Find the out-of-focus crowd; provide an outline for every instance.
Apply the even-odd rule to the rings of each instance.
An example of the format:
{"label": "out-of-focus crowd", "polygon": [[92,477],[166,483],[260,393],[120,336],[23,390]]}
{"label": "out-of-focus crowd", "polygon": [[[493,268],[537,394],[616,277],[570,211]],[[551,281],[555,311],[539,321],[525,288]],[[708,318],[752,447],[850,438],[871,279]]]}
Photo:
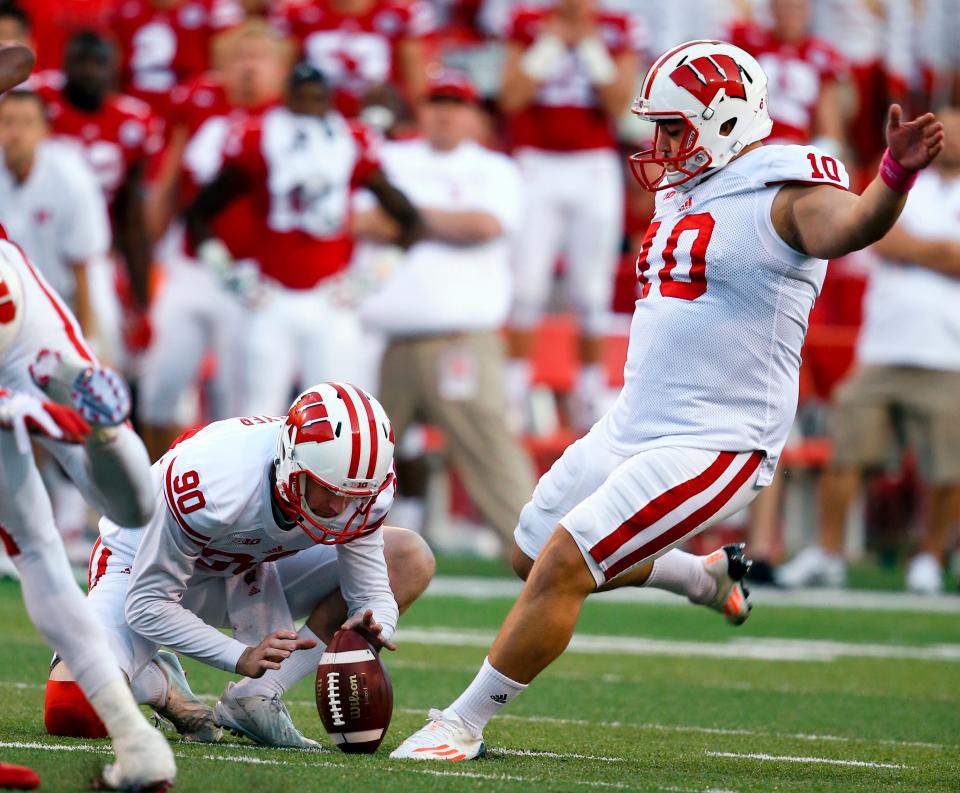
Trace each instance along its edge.
{"label": "out-of-focus crowd", "polygon": [[[624,325],[637,295],[634,263],[652,214],[653,202],[626,174],[624,154],[642,146],[651,133],[628,112],[645,69],[659,53],[692,38],[724,38],[755,54],[769,77],[773,142],[812,143],[845,162],[859,188],[871,180],[884,147],[884,117],[891,101],[914,113],[960,102],[960,0],[382,0],[2,0],[0,40],[29,43],[39,63],[32,80],[0,99],[0,218],[72,308],[102,357],[123,368],[136,387],[136,424],[154,458],[191,425],[228,416],[282,414],[300,385],[331,379],[356,382],[376,393],[395,422],[402,457],[430,459],[440,447],[483,520],[507,538],[532,489],[534,467],[543,467],[611,405],[622,379]],[[827,432],[818,413],[801,411],[792,466],[828,468],[826,505],[820,518],[834,528],[786,583],[843,583],[843,515],[855,495],[860,471],[881,468],[904,437],[931,492],[915,589],[932,592],[960,509],[960,467],[951,408],[910,403],[911,394],[960,393],[954,380],[888,383],[904,373],[878,368],[960,373],[960,328],[942,316],[956,292],[956,249],[917,254],[918,244],[903,243],[879,252],[894,273],[922,271],[920,281],[885,281],[872,311],[868,292],[865,327],[877,327],[873,343],[861,336],[857,359],[874,379],[846,400],[847,419]],[[874,255],[835,265],[815,314],[805,397],[827,399],[853,355],[866,269],[883,272]],[[957,246],[958,185],[948,163],[903,232]],[[756,545],[767,562],[782,556],[780,491],[773,487],[753,520]],[[69,537],[81,533],[87,518],[52,464],[47,466],[59,524]],[[883,336],[916,321],[912,310],[937,318],[893,356]],[[804,437],[825,433],[845,452],[820,459]],[[922,297],[898,313],[898,301],[909,288]],[[860,420],[868,404],[876,413],[872,426]],[[942,355],[911,354],[935,345]]]}

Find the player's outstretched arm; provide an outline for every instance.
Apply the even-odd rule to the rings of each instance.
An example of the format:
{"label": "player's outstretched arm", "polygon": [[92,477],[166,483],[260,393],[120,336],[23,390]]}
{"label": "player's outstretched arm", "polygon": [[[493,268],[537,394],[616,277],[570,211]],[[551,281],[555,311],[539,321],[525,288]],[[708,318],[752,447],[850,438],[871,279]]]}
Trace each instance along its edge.
{"label": "player's outstretched arm", "polygon": [[24,81],[28,78],[34,66],[36,57],[34,53],[29,47],[19,44],[0,46],[0,93],[6,92]]}
{"label": "player's outstretched arm", "polygon": [[774,202],[772,216],[775,227],[782,238],[794,248],[813,257],[825,259],[837,258],[870,245],[883,237],[893,226],[903,208],[907,194],[918,171],[928,166],[943,148],[943,127],[931,112],[909,122],[903,122],[901,107],[892,104],[889,112],[887,128],[888,147],[877,175],[860,196],[823,185],[809,186],[789,185],[781,189]]}

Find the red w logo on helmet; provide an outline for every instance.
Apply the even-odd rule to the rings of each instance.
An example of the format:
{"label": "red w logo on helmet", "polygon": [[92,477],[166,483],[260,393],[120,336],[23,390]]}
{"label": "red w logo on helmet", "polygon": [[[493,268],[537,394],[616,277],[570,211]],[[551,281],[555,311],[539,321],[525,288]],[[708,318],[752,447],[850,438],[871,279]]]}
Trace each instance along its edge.
{"label": "red w logo on helmet", "polygon": [[728,54],[715,54],[710,56],[702,56],[676,68],[670,75],[673,82],[693,95],[705,106],[709,106],[718,92],[722,89],[728,97],[747,100],[746,92],[739,65]]}
{"label": "red w logo on helmet", "polygon": [[5,281],[0,276],[0,323],[6,324],[12,322],[16,316],[16,304]]}
{"label": "red w logo on helmet", "polygon": [[287,421],[291,433],[296,430],[296,442],[312,442],[319,443],[334,440],[335,436],[333,427],[328,417],[328,412],[319,393],[313,391],[305,394],[293,405],[288,413]]}

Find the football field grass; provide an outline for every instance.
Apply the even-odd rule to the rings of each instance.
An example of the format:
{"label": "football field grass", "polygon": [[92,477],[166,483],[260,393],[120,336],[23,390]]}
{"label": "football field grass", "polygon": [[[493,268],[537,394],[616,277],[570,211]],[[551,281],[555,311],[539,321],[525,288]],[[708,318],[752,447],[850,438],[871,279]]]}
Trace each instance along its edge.
{"label": "football field grass", "polygon": [[[270,790],[317,791],[667,791],[680,793],[798,791],[861,791],[870,792],[960,791],[960,613],[759,605],[745,627],[729,629],[718,614],[682,602],[587,602],[572,648],[486,729],[489,758],[471,763],[432,764],[389,761],[386,754],[423,721],[427,708],[446,706],[471,679],[511,602],[509,598],[424,597],[401,621],[397,652],[385,658],[393,678],[396,707],[387,737],[376,756],[346,756],[332,749],[320,754],[261,749],[237,738],[218,746],[174,744],[180,769],[176,791],[206,793]],[[31,764],[42,774],[44,791],[79,791],[106,759],[109,743],[48,738],[42,728],[43,684],[49,653],[25,616],[16,584],[1,582],[0,597],[0,760]],[[315,711],[311,682],[304,681],[285,696],[294,719],[304,732],[330,746]],[[196,693],[214,700],[230,676],[185,660]]]}

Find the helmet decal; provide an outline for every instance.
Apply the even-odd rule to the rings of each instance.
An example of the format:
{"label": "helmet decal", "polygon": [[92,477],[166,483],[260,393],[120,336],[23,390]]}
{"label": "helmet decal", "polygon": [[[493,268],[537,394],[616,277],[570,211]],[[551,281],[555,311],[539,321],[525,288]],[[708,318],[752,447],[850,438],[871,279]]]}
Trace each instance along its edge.
{"label": "helmet decal", "polygon": [[743,81],[743,75],[749,82],[753,82],[747,72],[735,62],[731,56],[723,53],[718,53],[708,56],[701,56],[688,63],[682,63],[670,73],[671,80],[678,86],[686,90],[694,96],[706,107],[710,106],[718,91],[723,90],[727,97],[747,100],[746,90]]}
{"label": "helmet decal", "polygon": [[335,440],[335,432],[320,394],[315,391],[310,391],[302,395],[292,407],[289,413],[289,420],[291,439],[295,442],[314,442],[318,443]]}
{"label": "helmet decal", "polygon": [[[279,434],[275,468],[277,496],[308,535],[319,543],[347,542],[366,532],[373,502],[392,480],[394,438],[391,424],[381,404],[364,390],[348,383],[326,382],[312,386],[298,396],[289,411]],[[340,516],[333,518],[314,513],[307,499],[308,484],[311,480],[332,493],[358,499]]]}

